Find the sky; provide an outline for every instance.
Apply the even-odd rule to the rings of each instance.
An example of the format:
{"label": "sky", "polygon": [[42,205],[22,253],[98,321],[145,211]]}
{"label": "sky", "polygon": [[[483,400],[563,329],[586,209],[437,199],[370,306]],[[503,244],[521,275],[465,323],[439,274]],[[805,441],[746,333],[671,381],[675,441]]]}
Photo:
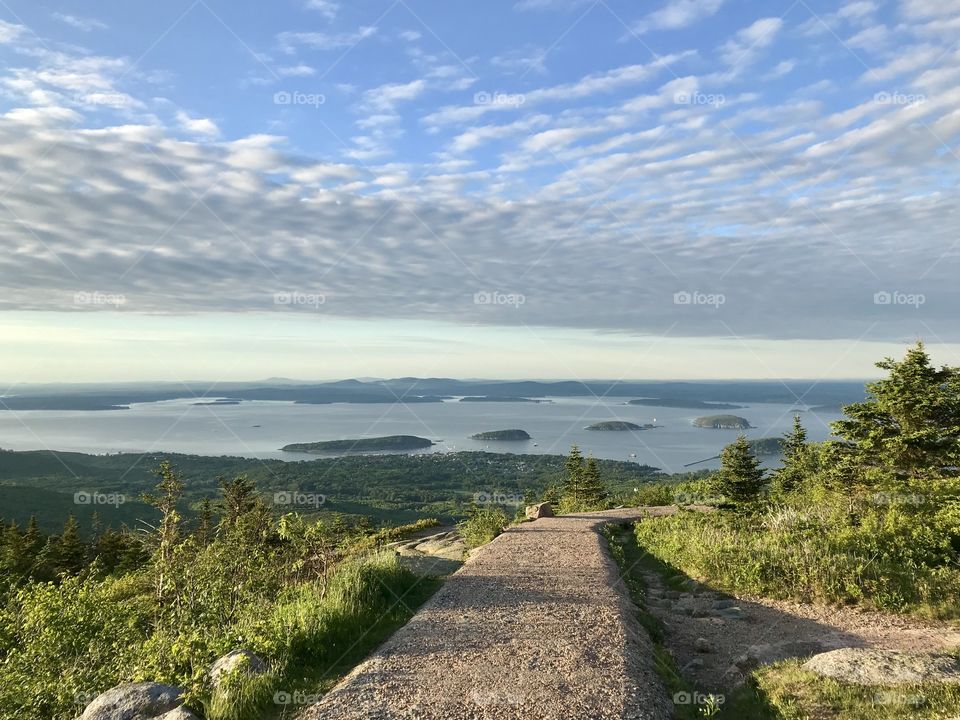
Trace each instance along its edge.
{"label": "sky", "polygon": [[875,374],[871,363],[922,337],[939,361],[960,364],[957,282],[960,253],[960,0],[851,0],[847,2],[711,0],[448,0],[275,0],[174,0],[164,3],[0,1],[0,382],[418,376],[584,378],[863,377]]}

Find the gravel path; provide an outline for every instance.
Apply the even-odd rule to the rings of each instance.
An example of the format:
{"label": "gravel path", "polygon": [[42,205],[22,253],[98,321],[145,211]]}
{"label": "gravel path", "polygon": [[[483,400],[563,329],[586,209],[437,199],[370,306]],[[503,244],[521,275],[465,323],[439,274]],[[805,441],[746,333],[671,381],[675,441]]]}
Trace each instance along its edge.
{"label": "gravel path", "polygon": [[475,554],[406,624],[317,704],[302,711],[299,720],[340,719],[497,720],[504,718],[583,720],[667,720],[673,707],[652,666],[652,645],[636,621],[635,613],[597,529],[608,521],[671,513],[675,508],[646,508],[541,519],[512,528]]}
{"label": "gravel path", "polygon": [[927,621],[852,607],[840,607],[726,594],[695,582],[689,582],[687,592],[670,591],[658,574],[648,572],[643,574],[647,589],[647,609],[664,623],[667,631],[665,645],[674,658],[683,676],[701,693],[720,692],[743,683],[754,667],[794,657],[803,657],[844,647],[851,647],[918,652],[938,651],[960,647],[960,627],[955,623]]}

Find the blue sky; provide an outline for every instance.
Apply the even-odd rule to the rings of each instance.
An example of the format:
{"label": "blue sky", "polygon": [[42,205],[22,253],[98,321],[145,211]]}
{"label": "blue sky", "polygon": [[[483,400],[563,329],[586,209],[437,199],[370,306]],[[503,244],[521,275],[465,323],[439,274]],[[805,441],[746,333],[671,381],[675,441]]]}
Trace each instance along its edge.
{"label": "blue sky", "polygon": [[[959,0],[859,0],[823,2],[517,0],[484,2],[281,0],[274,2],[26,2],[0,1],[0,316],[6,342],[0,380],[40,380],[429,374],[476,376],[611,377],[864,376],[872,360],[922,336],[945,361],[957,363],[958,171],[960,131],[960,8]],[[251,336],[277,352],[250,352]]]}

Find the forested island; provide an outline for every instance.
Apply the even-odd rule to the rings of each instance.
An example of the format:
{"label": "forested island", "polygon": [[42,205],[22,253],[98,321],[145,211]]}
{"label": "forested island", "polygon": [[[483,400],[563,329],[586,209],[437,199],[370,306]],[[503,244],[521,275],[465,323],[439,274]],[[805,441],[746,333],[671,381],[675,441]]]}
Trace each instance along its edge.
{"label": "forested island", "polygon": [[587,426],[585,429],[592,431],[637,431],[651,428],[654,426],[649,424],[645,425],[639,425],[631,422],[623,421],[603,421]]}
{"label": "forested island", "polygon": [[421,437],[408,435],[395,435],[379,437],[288,444],[280,449],[286,452],[298,452],[316,454],[339,452],[355,452],[420,449],[432,446],[434,441]]}
{"label": "forested island", "polygon": [[641,398],[631,400],[626,404],[633,405],[650,406],[670,408],[726,410],[740,409],[745,406],[734,404],[721,402],[701,401],[692,399],[678,398]]}
{"label": "forested island", "polygon": [[519,429],[509,429],[505,430],[489,431],[473,434],[470,439],[492,441],[523,441],[530,440],[531,437],[525,430]]}
{"label": "forested island", "polygon": [[700,428],[723,429],[748,429],[752,427],[747,419],[739,416],[725,414],[717,415],[705,416],[697,418],[693,421],[693,425]]}

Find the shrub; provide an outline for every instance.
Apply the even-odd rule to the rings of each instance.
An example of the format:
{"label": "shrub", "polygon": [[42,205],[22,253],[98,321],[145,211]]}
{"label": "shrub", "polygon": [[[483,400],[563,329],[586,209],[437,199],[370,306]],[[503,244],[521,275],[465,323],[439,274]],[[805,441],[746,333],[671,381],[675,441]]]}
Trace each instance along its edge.
{"label": "shrub", "polygon": [[481,508],[472,507],[467,518],[458,525],[461,536],[468,547],[473,548],[486,544],[502,533],[508,522],[508,518],[501,508],[494,506],[489,506]]}

